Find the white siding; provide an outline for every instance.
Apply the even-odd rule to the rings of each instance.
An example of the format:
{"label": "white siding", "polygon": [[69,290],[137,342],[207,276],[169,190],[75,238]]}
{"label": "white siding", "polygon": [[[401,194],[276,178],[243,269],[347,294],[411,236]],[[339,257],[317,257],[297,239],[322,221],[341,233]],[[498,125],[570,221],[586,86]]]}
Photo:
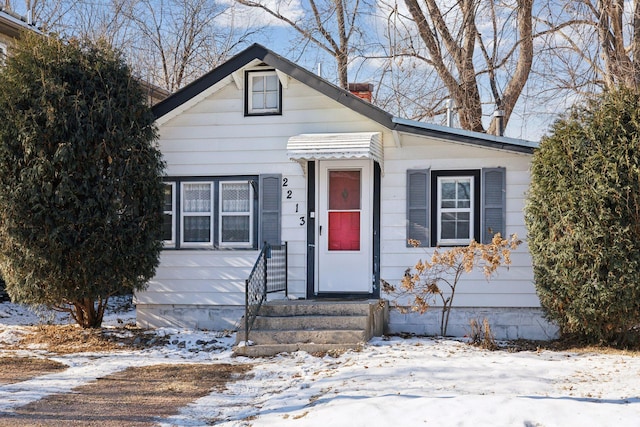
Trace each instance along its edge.
{"label": "white siding", "polygon": [[401,135],[401,149],[386,139],[385,152],[385,173],[382,179],[381,233],[382,237],[381,260],[381,278],[394,285],[399,285],[406,268],[411,267],[420,259],[427,259],[432,255],[432,248],[406,248],[406,169],[454,170],[459,169],[479,169],[489,167],[506,167],[506,234],[516,233],[524,242],[512,255],[512,264],[509,269],[502,269],[488,282],[480,272],[466,275],[457,287],[454,305],[461,307],[538,307],[539,303],[534,287],[530,256],[526,244],[526,232],[523,213],[525,193],[528,187],[529,177],[530,156],[468,145],[456,144],[408,135]]}
{"label": "white siding", "polygon": [[[524,196],[529,182],[530,156],[404,134],[400,135],[401,147],[396,147],[392,133],[382,127],[291,78],[287,88],[283,88],[282,116],[243,116],[243,93],[235,84],[219,85],[212,94],[160,124],[160,146],[167,164],[167,175],[177,177],[279,174],[288,179],[288,186],[282,190],[282,240],[289,242],[289,294],[305,298],[307,252],[306,225],[301,225],[301,217],[306,216],[306,177],[301,166],[287,159],[286,148],[289,137],[302,133],[383,132],[384,154],[384,174],[382,178],[381,213],[381,278],[391,283],[398,284],[406,268],[414,265],[417,260],[429,256],[429,249],[406,248],[406,169],[428,168],[432,170],[479,169],[486,167],[505,167],[507,187],[507,233],[517,233],[522,239],[526,239],[523,215]],[[139,306],[236,306],[244,303],[244,283],[258,254],[256,250],[165,250],[155,277],[146,291],[136,295]],[[478,273],[464,278],[457,291],[455,306],[484,307],[539,307],[533,284],[531,261],[525,242],[513,256],[513,264],[509,270],[501,270],[489,283]]]}
{"label": "white siding", "polygon": [[[302,133],[380,131],[381,127],[291,78],[287,88],[283,90],[283,114],[279,116],[244,116],[243,93],[233,82],[219,88],[211,95],[160,125],[160,147],[167,165],[166,175],[176,177],[280,174],[289,181],[282,190],[282,240],[289,243],[289,293],[299,297],[306,297],[306,225],[302,225],[301,217],[306,217],[306,178],[300,165],[287,158],[286,147],[289,137]],[[145,292],[138,293],[137,300],[139,307],[146,305],[244,305],[244,281],[248,277],[259,251],[245,250],[204,250],[164,250],[156,275]]]}

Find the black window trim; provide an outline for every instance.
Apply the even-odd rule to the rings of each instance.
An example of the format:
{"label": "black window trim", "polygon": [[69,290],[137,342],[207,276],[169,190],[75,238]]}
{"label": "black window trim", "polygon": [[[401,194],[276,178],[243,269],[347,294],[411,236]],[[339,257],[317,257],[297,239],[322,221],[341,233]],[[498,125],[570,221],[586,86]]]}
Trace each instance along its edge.
{"label": "black window trim", "polygon": [[462,246],[459,244],[440,244],[438,241],[438,199],[438,177],[473,177],[473,229],[474,227],[472,238],[479,242],[481,241],[481,169],[466,169],[464,170],[431,170],[430,183],[430,229],[430,234],[431,246],[451,247]]}
{"label": "black window trim", "polygon": [[[173,246],[165,246],[164,250],[214,250],[218,251],[233,250],[255,250],[259,248],[258,238],[259,218],[260,214],[259,209],[259,175],[233,175],[231,176],[169,176],[164,178],[163,182],[167,184],[171,183],[175,183],[175,194],[174,198],[176,206],[174,208],[175,213],[172,225],[175,231],[175,242]],[[228,182],[231,181],[246,181],[250,182],[253,188],[253,203],[252,207],[253,211],[252,226],[252,246],[245,245],[233,246],[226,244],[222,246],[219,243],[220,238],[219,231],[220,213],[219,198],[220,182]],[[182,211],[180,203],[181,199],[181,182],[209,182],[213,183],[213,241],[211,245],[203,246],[181,246],[181,231]]]}
{"label": "black window trim", "polygon": [[[245,70],[244,79],[244,117],[272,116],[282,115],[283,108],[282,103],[282,85],[275,69],[271,68],[266,68],[262,69],[255,69]],[[249,110],[249,97],[251,92],[249,75],[253,73],[263,73],[266,72],[273,72],[276,76],[278,84],[278,111],[262,112],[254,112]]]}

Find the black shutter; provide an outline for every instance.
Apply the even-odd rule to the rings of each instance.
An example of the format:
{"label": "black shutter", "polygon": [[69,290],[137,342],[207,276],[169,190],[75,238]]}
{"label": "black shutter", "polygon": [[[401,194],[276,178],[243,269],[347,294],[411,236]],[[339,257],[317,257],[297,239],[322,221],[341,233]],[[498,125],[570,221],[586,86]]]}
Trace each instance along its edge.
{"label": "black shutter", "polygon": [[430,169],[407,170],[407,179],[406,196],[407,202],[406,206],[407,218],[406,232],[407,236],[407,246],[411,246],[408,242],[409,238],[421,242],[420,247],[429,247],[429,186]]}
{"label": "black shutter", "polygon": [[489,243],[495,234],[499,232],[504,239],[506,235],[506,170],[502,167],[496,168],[486,168],[482,170],[482,204],[481,208],[482,218],[482,233],[481,235],[482,243]]}
{"label": "black shutter", "polygon": [[258,235],[259,241],[259,247],[262,247],[265,241],[276,246],[281,244],[281,188],[282,176],[279,174],[266,174],[260,175],[259,198],[259,231]]}

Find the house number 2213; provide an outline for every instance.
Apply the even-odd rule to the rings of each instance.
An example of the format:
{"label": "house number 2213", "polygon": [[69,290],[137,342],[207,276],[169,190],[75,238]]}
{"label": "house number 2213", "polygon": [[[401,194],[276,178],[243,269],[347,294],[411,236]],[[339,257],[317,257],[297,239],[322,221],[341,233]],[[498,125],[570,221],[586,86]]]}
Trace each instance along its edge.
{"label": "house number 2213", "polygon": [[[286,198],[287,199],[289,200],[293,198],[293,191],[289,189],[285,190]],[[304,216],[300,216],[299,219],[299,224],[300,226],[304,226],[306,224],[306,220]],[[284,176],[282,183],[282,187],[288,187],[288,178]],[[295,203],[295,213],[299,213],[299,203]]]}

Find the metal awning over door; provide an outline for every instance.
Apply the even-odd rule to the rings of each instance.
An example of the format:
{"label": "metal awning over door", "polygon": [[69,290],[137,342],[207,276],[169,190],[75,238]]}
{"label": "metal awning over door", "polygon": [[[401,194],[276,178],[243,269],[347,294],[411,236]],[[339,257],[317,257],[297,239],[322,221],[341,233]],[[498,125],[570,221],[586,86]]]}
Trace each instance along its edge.
{"label": "metal awning over door", "polygon": [[383,155],[382,134],[379,132],[354,132],[352,133],[325,133],[303,134],[297,135],[289,138],[287,145],[287,154],[290,159],[300,162],[304,168],[306,160],[360,159],[372,159],[378,163],[383,171]]}

